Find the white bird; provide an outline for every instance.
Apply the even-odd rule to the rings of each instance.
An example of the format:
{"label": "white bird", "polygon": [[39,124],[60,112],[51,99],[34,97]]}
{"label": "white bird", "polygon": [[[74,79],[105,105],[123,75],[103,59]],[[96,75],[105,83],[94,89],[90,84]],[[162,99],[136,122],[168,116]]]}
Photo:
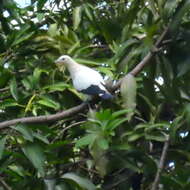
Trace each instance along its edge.
{"label": "white bird", "polygon": [[80,64],[73,60],[70,56],[66,55],[62,55],[62,56],[58,58],[55,62],[57,65],[61,66],[65,65],[68,70],[70,74],[72,79],[73,85],[77,91],[81,92],[88,95],[92,95],[101,97],[103,99],[110,99],[114,97],[109,93],[105,87],[105,83],[102,76],[101,77],[100,73],[95,70],[88,67]]}

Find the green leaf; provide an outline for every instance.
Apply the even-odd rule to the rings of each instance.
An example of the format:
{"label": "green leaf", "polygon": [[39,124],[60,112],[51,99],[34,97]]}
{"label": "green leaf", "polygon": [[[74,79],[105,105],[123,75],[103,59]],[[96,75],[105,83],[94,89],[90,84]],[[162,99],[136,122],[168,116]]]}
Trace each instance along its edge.
{"label": "green leaf", "polygon": [[155,135],[145,134],[145,138],[148,140],[152,140],[161,142],[165,142],[166,141],[166,137],[162,135]]}
{"label": "green leaf", "polygon": [[26,173],[23,168],[23,167],[20,166],[15,164],[11,164],[13,165],[9,165],[8,168],[13,171],[17,174],[23,177],[27,174]]}
{"label": "green leaf", "polygon": [[45,16],[45,13],[37,13],[37,18],[39,22],[43,20]]}
{"label": "green leaf", "polygon": [[131,142],[135,141],[144,136],[144,134],[139,134],[135,133],[137,134],[133,134],[128,137],[128,141]]}
{"label": "green leaf", "polygon": [[33,94],[33,95],[29,100],[25,108],[25,113],[27,113],[30,109],[31,111],[31,109],[33,102],[34,98],[35,100],[36,94]]}
{"label": "green leaf", "polygon": [[51,99],[50,97],[46,96],[41,96],[41,100],[38,101],[38,103],[47,107],[48,107],[52,108],[56,110],[60,109],[60,104],[57,102]]}
{"label": "green leaf", "polygon": [[121,86],[121,94],[123,101],[124,106],[123,104],[123,106],[127,108],[127,109],[134,110],[136,106],[136,93],[137,87],[135,78],[132,74],[128,74],[122,81]]}
{"label": "green leaf", "polygon": [[82,64],[92,66],[98,66],[102,64],[95,61],[87,59],[76,58],[75,60],[79,63]]}
{"label": "green leaf", "polygon": [[63,91],[69,87],[69,85],[63,82],[58,82],[60,83],[55,83],[51,85],[45,86],[43,89],[47,90],[51,92],[58,91]]}
{"label": "green leaf", "polygon": [[130,120],[129,119],[128,117],[126,118],[120,119],[116,119],[111,122],[108,126],[107,129],[111,131],[118,127],[119,126],[126,121]]}
{"label": "green leaf", "polygon": [[138,173],[142,172],[140,168],[137,168],[139,167],[135,164],[137,163],[132,162],[129,160],[125,160],[125,167],[129,168],[129,169]]}
{"label": "green leaf", "polygon": [[170,16],[171,18],[171,16],[174,12],[176,7],[177,7],[178,0],[167,0],[164,7],[163,11],[163,15],[167,20]]}
{"label": "green leaf", "polygon": [[37,67],[37,68],[34,69],[33,75],[33,79],[34,85],[38,83],[39,83],[40,77],[42,73],[44,73],[48,74],[48,72],[46,70],[42,69],[41,69]]}
{"label": "green leaf", "polygon": [[17,102],[18,100],[18,94],[17,83],[15,77],[11,80],[10,85],[10,91],[13,97]]}
{"label": "green leaf", "polygon": [[3,152],[5,147],[6,140],[6,136],[1,139],[0,140],[0,159],[2,159]]}
{"label": "green leaf", "polygon": [[28,140],[32,142],[33,142],[33,133],[32,129],[31,129],[25,125],[21,124],[19,124],[13,127],[10,128],[16,129],[15,130],[20,132],[26,140]]}
{"label": "green leaf", "polygon": [[98,138],[96,141],[97,144],[101,149],[106,150],[109,148],[109,144],[107,140],[104,138]]}
{"label": "green leaf", "polygon": [[48,34],[52,37],[56,36],[58,33],[58,31],[57,24],[55,23],[50,25],[48,30]]}
{"label": "green leaf", "polygon": [[83,7],[84,5],[84,10],[86,15],[90,21],[93,21],[93,11],[89,5],[90,4],[84,4]]}
{"label": "green leaf", "polygon": [[92,144],[96,138],[98,136],[95,134],[89,134],[79,139],[76,143],[76,147],[80,147]]}
{"label": "green leaf", "polygon": [[45,174],[44,168],[45,160],[45,156],[43,151],[44,151],[42,147],[38,144],[34,143],[29,143],[25,144],[22,148],[22,150],[27,158],[29,159],[35,168],[39,171],[42,176],[46,175]]}
{"label": "green leaf", "polygon": [[184,114],[177,116],[173,121],[170,128],[169,127],[170,131],[171,142],[175,143],[176,137],[178,137],[177,131],[178,131],[181,126],[182,128],[182,124],[183,125],[185,120],[184,115]]}
{"label": "green leaf", "polygon": [[49,142],[46,136],[43,136],[43,135],[39,133],[33,132],[33,136],[43,142],[47,144],[49,144]]}
{"label": "green leaf", "polygon": [[26,35],[21,36],[18,38],[13,42],[12,46],[14,46],[18,45],[23,42],[30,39],[35,33],[36,32],[31,32],[29,33],[24,34]]}
{"label": "green leaf", "polygon": [[100,126],[102,126],[102,122],[98,120],[94,119],[88,119],[88,121],[89,121],[96,124]]}
{"label": "green leaf", "polygon": [[190,5],[190,0],[185,0],[183,1],[178,1],[178,5],[175,12],[174,19],[173,17],[172,22],[170,28],[171,31],[177,31],[175,32],[179,31],[176,29],[178,28],[180,23],[182,22],[183,18],[184,15],[189,11]]}
{"label": "green leaf", "polygon": [[61,178],[73,181],[74,182],[82,188],[86,190],[95,190],[96,188],[96,187],[91,181],[87,179],[77,175],[78,174],[71,173],[67,173],[63,175],[62,174]]}
{"label": "green leaf", "polygon": [[21,81],[24,86],[26,89],[26,90],[33,89],[33,85],[31,80],[28,78],[26,78]]}
{"label": "green leaf", "polygon": [[18,106],[19,105],[15,100],[11,99],[6,99],[8,100],[4,100],[3,102],[0,102],[0,109],[4,109],[8,107]]}
{"label": "green leaf", "polygon": [[74,51],[80,47],[80,41],[77,41],[74,45],[69,48],[67,52],[69,54],[73,54]]}
{"label": "green leaf", "polygon": [[128,113],[132,110],[124,109],[122,110],[120,110],[113,113],[112,116],[113,118],[117,118],[117,117]]}
{"label": "green leaf", "polygon": [[158,129],[168,128],[171,126],[167,123],[155,123],[157,124],[152,124],[148,126],[145,130],[145,132],[150,132],[151,130]]}
{"label": "green leaf", "polygon": [[81,21],[81,6],[77,6],[79,7],[75,7],[73,11],[73,28],[75,31],[78,27]]}
{"label": "green leaf", "polygon": [[108,77],[112,78],[114,77],[113,73],[110,68],[103,67],[99,67],[96,69],[107,76],[110,76]]}
{"label": "green leaf", "polygon": [[[11,76],[10,72],[5,69],[4,68],[0,66],[0,88],[5,86],[9,80]],[[1,40],[0,42],[1,44]]]}
{"label": "green leaf", "polygon": [[48,0],[38,0],[37,2],[37,6],[38,10],[41,10],[46,2]]}

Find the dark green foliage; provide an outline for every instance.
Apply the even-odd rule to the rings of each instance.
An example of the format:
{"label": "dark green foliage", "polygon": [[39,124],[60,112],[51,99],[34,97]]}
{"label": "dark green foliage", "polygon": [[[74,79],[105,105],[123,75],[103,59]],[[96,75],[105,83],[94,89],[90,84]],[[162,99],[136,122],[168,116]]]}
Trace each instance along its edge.
{"label": "dark green foliage", "polygon": [[[190,188],[189,176],[190,152],[190,136],[189,132],[190,112],[190,18],[190,0],[161,0],[157,1],[151,0],[92,0],[32,0],[30,5],[22,9],[12,0],[5,0],[0,2],[0,122],[17,118],[29,116],[49,115],[70,108],[79,104],[84,100],[83,96],[74,89],[67,71],[61,72],[54,63],[55,58],[63,54],[68,54],[80,63],[94,68],[114,80],[118,80],[132,70],[144,57],[148,52],[154,49],[153,45],[168,24],[170,28],[168,35],[162,43],[161,48],[138,76],[127,75],[121,86],[121,93],[116,93],[114,99],[110,102],[99,102],[86,112],[55,122],[39,124],[17,125],[1,130],[0,141],[0,189],[6,189],[1,187],[4,182],[13,189],[40,190],[91,190],[95,189],[140,190],[148,189],[153,182],[166,136],[170,135],[171,141],[166,160],[160,181],[164,190],[186,190]],[[5,16],[5,10],[9,15]]]}

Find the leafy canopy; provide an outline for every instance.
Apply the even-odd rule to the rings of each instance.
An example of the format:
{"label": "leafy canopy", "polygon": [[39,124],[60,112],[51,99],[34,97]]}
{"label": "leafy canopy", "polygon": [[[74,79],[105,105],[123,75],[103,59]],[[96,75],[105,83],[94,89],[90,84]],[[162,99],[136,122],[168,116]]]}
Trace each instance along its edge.
{"label": "leafy canopy", "polygon": [[[116,81],[126,75],[121,86],[121,93],[116,92],[114,100],[110,102],[99,102],[87,112],[79,113],[72,117],[62,119],[56,122],[39,124],[18,124],[2,130],[0,137],[0,170],[2,189],[6,189],[4,184],[13,189],[46,189],[50,190],[107,189],[141,189],[146,189],[150,187],[154,179],[164,142],[167,136],[170,135],[170,145],[160,181],[164,189],[171,190],[177,189],[186,190],[190,187],[189,178],[190,156],[189,152],[190,142],[189,125],[190,117],[190,66],[189,61],[190,35],[189,31],[190,27],[190,0],[140,0],[120,0],[116,1],[104,0],[85,0],[81,1],[69,0],[32,0],[28,6],[22,8],[13,0],[4,0],[0,4],[0,121],[7,121],[15,118],[53,114],[80,104],[83,100],[82,96],[73,87],[67,71],[60,72],[53,62],[61,54],[68,54],[80,63],[94,68],[109,78]],[[150,62],[137,77],[128,74],[149,52],[153,51],[155,42],[169,24],[169,32],[155,55]]]}

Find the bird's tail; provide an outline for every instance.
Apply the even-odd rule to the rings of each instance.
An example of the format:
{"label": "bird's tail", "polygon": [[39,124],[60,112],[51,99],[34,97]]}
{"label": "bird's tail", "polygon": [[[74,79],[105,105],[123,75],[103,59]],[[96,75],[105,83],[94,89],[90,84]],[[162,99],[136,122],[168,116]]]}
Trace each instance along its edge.
{"label": "bird's tail", "polygon": [[105,100],[112,99],[113,99],[114,96],[109,93],[110,92],[105,92],[105,93],[100,95],[101,98]]}

